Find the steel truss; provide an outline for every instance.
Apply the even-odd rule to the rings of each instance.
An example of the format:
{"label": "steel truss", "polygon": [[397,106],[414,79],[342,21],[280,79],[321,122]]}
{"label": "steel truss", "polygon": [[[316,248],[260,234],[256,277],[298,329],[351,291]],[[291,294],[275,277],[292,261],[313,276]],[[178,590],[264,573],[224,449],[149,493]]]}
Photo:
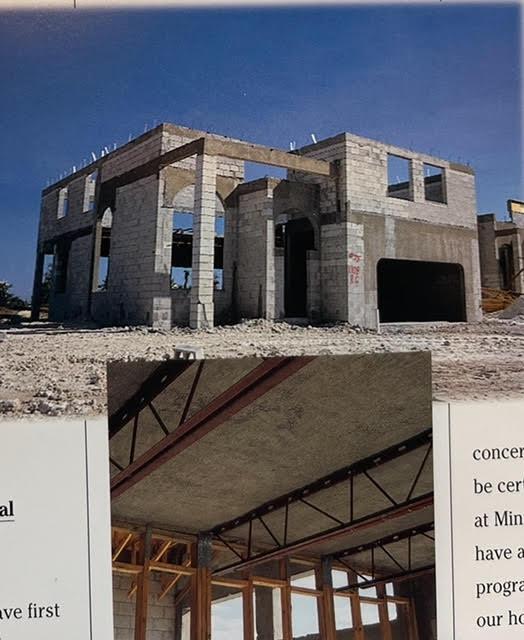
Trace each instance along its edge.
{"label": "steel truss", "polygon": [[[434,537],[430,534],[434,529],[434,522],[428,522],[395,533],[364,544],[343,550],[333,554],[332,559],[341,563],[362,580],[334,589],[338,592],[369,588],[385,582],[398,581],[402,579],[412,578],[416,575],[430,571],[434,569],[434,564],[426,565],[419,567],[413,567],[412,558],[412,540],[416,537],[424,537],[434,543]],[[377,549],[381,551],[398,567],[398,571],[387,575],[377,577],[376,568],[376,555]],[[369,553],[367,562],[359,560],[359,566],[366,564],[366,571],[369,575],[365,576],[349,563],[348,559],[358,555]],[[407,564],[403,565],[387,547],[393,545],[398,547],[398,543],[402,543],[407,559]]]}
{"label": "steel truss", "polygon": [[109,417],[109,437],[111,438],[117,433],[131,420],[136,418],[142,409],[150,405],[156,396],[157,396],[188,369],[195,361],[178,359],[165,362],[159,365],[134,394],[120,407]]}
{"label": "steel truss", "polygon": [[[196,361],[178,360],[167,364],[179,366],[156,372],[118,413],[114,422],[114,430],[134,419],[129,448],[129,464],[125,467],[114,459],[110,459],[112,464],[118,468],[120,472],[111,480],[111,494],[113,498],[120,495],[192,444],[298,371],[315,358],[303,355],[303,357],[285,357],[266,359],[207,405],[187,419],[187,415],[205,361],[199,362],[179,423],[174,426],[166,423],[152,403],[153,399]],[[135,459],[135,448],[140,412],[148,407],[166,436],[143,454]]]}
{"label": "steel truss", "polygon": [[[241,570],[269,560],[286,557],[291,553],[329,539],[376,525],[386,520],[390,520],[433,505],[433,491],[416,496],[417,485],[429,457],[432,445],[432,429],[427,429],[417,435],[356,462],[258,507],[238,517],[218,525],[207,533],[227,546],[237,556],[238,561],[219,568],[215,573],[220,574],[235,570]],[[405,455],[421,448],[426,448],[422,461],[415,473],[406,497],[401,501],[396,501],[386,489],[369,473],[374,469],[392,462]],[[336,524],[303,538],[292,541],[288,540],[289,509],[290,505],[297,502],[323,515]],[[354,512],[355,496],[354,479],[359,476],[364,476],[382,493],[391,504],[383,509],[355,518]],[[342,483],[348,484],[349,520],[342,520],[310,502],[310,496]],[[248,525],[247,552],[241,553],[232,547],[223,536],[244,525]],[[258,552],[253,549],[253,526],[257,521],[262,525],[274,543],[274,548]],[[283,538],[279,539],[265,521],[264,516],[282,511]]]}

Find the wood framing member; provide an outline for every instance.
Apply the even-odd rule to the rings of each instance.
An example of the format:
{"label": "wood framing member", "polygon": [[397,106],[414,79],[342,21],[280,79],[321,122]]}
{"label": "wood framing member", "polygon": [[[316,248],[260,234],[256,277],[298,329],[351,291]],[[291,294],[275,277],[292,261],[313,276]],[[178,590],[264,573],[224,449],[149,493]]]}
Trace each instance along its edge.
{"label": "wood framing member", "polygon": [[382,585],[377,585],[377,594],[379,598],[378,608],[379,610],[379,619],[382,637],[382,640],[393,640],[391,627],[389,619],[388,609],[388,605],[385,599],[386,593],[385,584],[380,584]]}
{"label": "wood framing member", "polygon": [[[113,570],[118,573],[144,577],[146,564],[149,572],[158,572],[170,578],[189,578],[173,599],[175,610],[183,604],[191,607],[192,624],[196,625],[191,640],[195,637],[208,640],[211,629],[210,616],[213,586],[240,592],[243,603],[243,640],[255,640],[253,593],[255,586],[279,590],[281,602],[283,640],[293,640],[291,594],[301,594],[317,599],[320,640],[336,640],[335,596],[347,599],[347,608],[351,607],[353,624],[353,637],[361,640],[365,639],[361,613],[361,604],[368,604],[378,607],[381,635],[381,640],[392,640],[392,624],[387,610],[388,602],[397,605],[406,613],[407,640],[417,640],[413,603],[409,597],[387,594],[382,582],[377,587],[377,595],[364,596],[359,590],[340,592],[332,588],[332,568],[348,573],[348,582],[355,582],[358,574],[328,557],[322,559],[318,558],[315,568],[316,588],[303,587],[294,585],[289,570],[290,559],[279,560],[279,578],[246,574],[243,578],[231,577],[216,577],[211,574],[210,567],[213,557],[213,544],[209,537],[201,536],[193,539],[190,562],[183,561],[187,551],[180,547],[174,557],[175,563],[157,559],[167,552],[169,546],[185,546],[187,541],[180,542],[176,536],[170,538],[152,531],[150,555],[146,556],[140,547],[138,557],[134,560],[129,553],[136,541],[137,532],[133,531],[135,541],[129,541],[122,554],[132,559],[130,563],[115,561]],[[131,533],[123,527],[115,527],[114,548],[120,547],[122,535],[126,537]],[[137,606],[141,594],[137,592]]]}
{"label": "wood framing member", "polygon": [[142,570],[137,579],[137,590],[135,614],[135,625],[134,640],[146,640],[148,607],[149,587],[149,567],[151,554],[152,536],[152,529],[148,526],[144,535],[141,550]]}
{"label": "wood framing member", "polygon": [[324,558],[320,566],[315,571],[315,576],[316,586],[321,592],[321,597],[317,600],[320,634],[321,640],[336,640],[336,626],[332,577],[332,563],[330,558]]}
{"label": "wood framing member", "polygon": [[192,564],[196,571],[192,579],[191,622],[191,640],[208,640],[211,636],[211,579],[210,566],[212,555],[211,539],[207,536],[199,536],[197,543],[192,546]]}
{"label": "wood framing member", "polygon": [[288,357],[267,359],[207,405],[184,422],[112,479],[111,484],[111,494],[114,499],[158,468],[250,404],[311,362],[315,358],[303,356],[298,358]]}
{"label": "wood framing member", "polygon": [[131,532],[128,532],[122,539],[118,546],[113,553],[112,557],[112,561],[115,563],[122,552],[126,547],[133,537],[135,535]]}
{"label": "wood framing member", "polygon": [[[364,640],[364,631],[362,618],[361,601],[359,597],[351,597],[350,603],[351,607],[351,611],[353,627],[354,631],[354,640]],[[356,580],[356,574],[350,571],[348,574],[352,579]]]}
{"label": "wood framing member", "polygon": [[293,640],[292,619],[292,611],[291,590],[289,576],[288,559],[281,559],[279,562],[279,571],[280,579],[284,581],[286,586],[281,588],[281,600],[282,622],[282,640]]}
{"label": "wood framing member", "polygon": [[[158,597],[159,602],[166,596],[184,576],[184,573],[180,572],[174,572],[175,574],[163,587],[161,592]],[[189,567],[190,563],[190,559],[184,563],[183,568]]]}
{"label": "wood framing member", "polygon": [[247,583],[242,592],[243,614],[243,640],[255,640],[254,599],[254,589],[252,580],[248,579]]}

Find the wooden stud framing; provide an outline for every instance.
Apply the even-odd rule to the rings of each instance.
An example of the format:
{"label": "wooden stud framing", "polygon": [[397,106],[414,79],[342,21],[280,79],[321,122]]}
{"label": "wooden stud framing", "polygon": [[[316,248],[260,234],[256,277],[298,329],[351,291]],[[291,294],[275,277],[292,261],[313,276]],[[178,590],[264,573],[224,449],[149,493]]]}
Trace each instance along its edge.
{"label": "wooden stud framing", "polygon": [[[255,640],[254,587],[280,590],[283,640],[292,640],[292,593],[306,595],[317,599],[320,640],[337,640],[335,613],[335,594],[332,583],[332,569],[344,570],[348,575],[348,581],[356,582],[356,574],[334,561],[307,559],[298,563],[314,569],[316,581],[315,589],[292,585],[289,570],[289,559],[279,560],[279,578],[247,574],[242,578],[212,575],[210,568],[214,549],[220,547],[205,536],[199,538],[175,535],[171,536],[166,532],[153,532],[150,527],[140,528],[113,527],[113,572],[131,576],[137,580],[131,592],[136,593],[135,632],[134,640],[146,640],[147,626],[147,607],[149,592],[149,575],[155,571],[166,578],[157,600],[162,600],[182,578],[190,578],[173,600],[175,610],[189,595],[191,599],[191,640],[211,640],[211,619],[212,585],[241,592],[243,604],[243,640]],[[376,585],[377,596],[363,596],[357,590],[337,592],[337,596],[349,599],[353,623],[354,640],[365,640],[365,630],[362,620],[361,605],[366,603],[378,606],[381,640],[393,640],[392,628],[388,613],[388,603],[397,604],[406,624],[407,640],[419,640],[414,603],[408,596],[387,595],[384,582]],[[170,562],[168,551],[179,544],[175,558],[177,563]]]}
{"label": "wooden stud framing", "polygon": [[282,621],[282,633],[283,637],[282,640],[293,640],[292,621],[292,609],[291,588],[288,573],[288,561],[284,559],[279,561],[279,565],[280,579],[285,581],[285,586],[281,588],[281,599]]}
{"label": "wooden stud framing", "polygon": [[388,604],[386,598],[386,590],[384,584],[381,584],[376,587],[379,600],[378,606],[379,610],[379,617],[382,639],[383,640],[392,640],[392,632],[390,623],[389,619],[388,608]]}
{"label": "wooden stud framing", "polygon": [[254,594],[253,582],[250,578],[242,592],[243,616],[243,640],[255,640],[255,631],[254,608],[253,604]]}
{"label": "wooden stud framing", "polygon": [[211,634],[211,573],[209,564],[211,559],[211,543],[209,538],[199,538],[195,544],[191,547],[191,556],[192,566],[195,570],[192,580],[191,617],[191,640],[210,640]]}
{"label": "wooden stud framing", "polygon": [[112,559],[114,563],[115,562],[123,551],[127,546],[133,537],[133,533],[129,531],[123,538],[113,553]]}
{"label": "wooden stud framing", "polygon": [[151,554],[152,532],[151,528],[147,527],[146,531],[143,537],[141,552],[142,568],[142,572],[138,574],[137,585],[137,592],[135,614],[135,632],[134,636],[135,640],[146,640],[147,622],[149,587],[149,569]]}
{"label": "wooden stud framing", "polygon": [[332,585],[331,563],[329,559],[325,559],[322,563],[321,567],[315,568],[315,578],[316,586],[322,596],[317,599],[319,626],[320,636],[321,640],[336,640],[336,626],[334,602],[334,597]]}
{"label": "wooden stud framing", "polygon": [[[354,632],[354,640],[364,640],[364,630],[362,621],[361,604],[360,598],[356,595],[353,595],[350,600],[352,617]],[[347,572],[353,582],[356,578],[356,574],[353,572]]]}

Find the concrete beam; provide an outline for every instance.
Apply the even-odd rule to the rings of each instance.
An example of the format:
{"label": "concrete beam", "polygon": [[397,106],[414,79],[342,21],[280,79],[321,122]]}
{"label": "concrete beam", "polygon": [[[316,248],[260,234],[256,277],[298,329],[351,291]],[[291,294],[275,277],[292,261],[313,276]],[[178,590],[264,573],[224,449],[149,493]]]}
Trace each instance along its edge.
{"label": "concrete beam", "polygon": [[301,156],[280,150],[245,142],[240,142],[217,140],[206,137],[205,148],[206,154],[219,156],[256,163],[273,166],[325,176],[331,176],[331,168],[329,162],[314,159]]}

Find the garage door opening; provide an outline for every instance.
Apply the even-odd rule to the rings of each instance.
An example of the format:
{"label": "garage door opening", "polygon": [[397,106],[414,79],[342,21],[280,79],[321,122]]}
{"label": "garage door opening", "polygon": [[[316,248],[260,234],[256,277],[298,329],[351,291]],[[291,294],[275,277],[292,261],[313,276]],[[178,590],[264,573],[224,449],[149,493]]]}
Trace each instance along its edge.
{"label": "garage door opening", "polygon": [[462,266],[458,264],[406,260],[380,259],[377,266],[378,305],[381,322],[424,322],[437,321],[466,322],[464,275]]}

